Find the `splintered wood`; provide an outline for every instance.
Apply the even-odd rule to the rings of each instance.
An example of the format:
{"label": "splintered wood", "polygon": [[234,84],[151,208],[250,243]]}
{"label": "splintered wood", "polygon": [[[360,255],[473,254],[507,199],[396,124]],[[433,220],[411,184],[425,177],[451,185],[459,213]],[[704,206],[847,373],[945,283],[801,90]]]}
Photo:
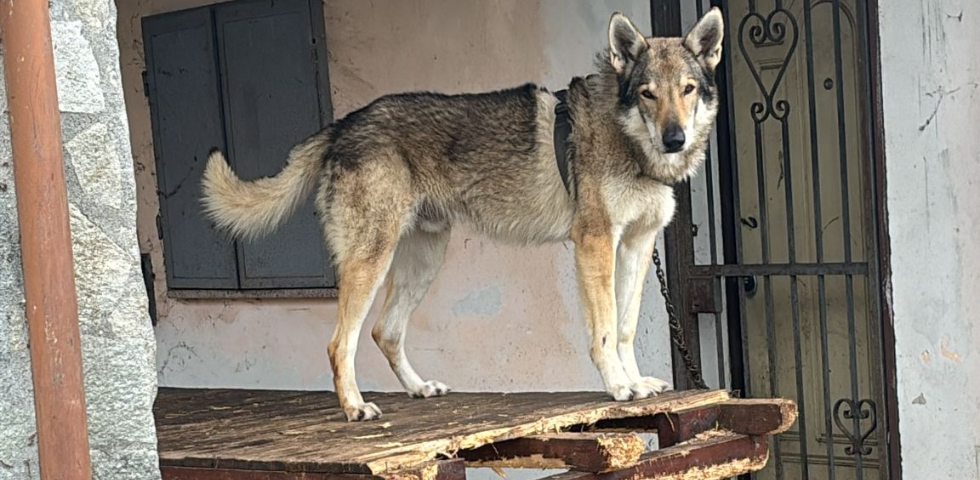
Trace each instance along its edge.
{"label": "splintered wood", "polygon": [[[348,423],[332,392],[309,392],[226,390],[188,390],[161,388],[154,407],[163,480],[465,480],[465,467],[561,468],[571,470],[548,480],[703,480],[728,478],[763,468],[768,458],[770,437],[788,430],[797,417],[796,404],[787,400],[734,400],[724,391],[669,392],[656,398],[624,403],[610,402],[604,393],[451,394],[445,397],[414,401],[401,393],[365,395],[366,401],[376,402],[386,414],[380,421]],[[649,452],[638,432],[657,432],[660,449]]]}
{"label": "splintered wood", "polygon": [[385,413],[380,421],[348,423],[332,392],[249,391],[241,390],[188,390],[160,388],[155,408],[161,466],[336,473],[377,474],[409,468],[435,459],[452,457],[459,450],[522,437],[559,432],[571,426],[594,424],[600,420],[643,416],[698,407],[728,400],[730,396],[724,391],[669,392],[656,398],[630,402],[612,402],[601,392],[486,394],[453,393],[445,397],[411,400],[403,393],[365,394],[366,401],[376,402]]}
{"label": "splintered wood", "polygon": [[[702,435],[673,447],[644,454],[634,465],[601,475],[602,480],[711,480],[731,478],[763,468],[768,458],[768,447],[766,438],[756,438],[739,434],[716,431],[707,435]],[[549,477],[543,480],[592,480],[598,477],[594,474],[585,472],[570,472]]]}
{"label": "splintered wood", "polygon": [[468,466],[497,468],[512,467],[516,468],[569,469],[593,472],[602,472],[621,468],[634,464],[646,450],[646,442],[637,434],[585,433],[558,433],[527,437],[495,443],[471,450],[463,450],[457,453],[461,458],[465,459]]}

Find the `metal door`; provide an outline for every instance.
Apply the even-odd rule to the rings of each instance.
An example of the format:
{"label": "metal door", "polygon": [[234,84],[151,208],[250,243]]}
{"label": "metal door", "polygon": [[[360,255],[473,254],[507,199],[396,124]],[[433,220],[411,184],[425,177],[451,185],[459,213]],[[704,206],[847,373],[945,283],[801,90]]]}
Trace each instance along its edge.
{"label": "metal door", "polygon": [[[689,335],[699,344],[704,375],[709,385],[737,389],[746,397],[782,397],[796,400],[801,415],[793,428],[774,441],[770,465],[753,479],[890,479],[882,332],[874,172],[873,101],[868,42],[867,2],[863,0],[718,0],[727,21],[724,60],[718,75],[725,103],[706,167],[688,184],[677,188],[678,213],[666,237],[668,268],[680,310],[685,313]],[[709,4],[676,2],[681,25],[691,26]]]}

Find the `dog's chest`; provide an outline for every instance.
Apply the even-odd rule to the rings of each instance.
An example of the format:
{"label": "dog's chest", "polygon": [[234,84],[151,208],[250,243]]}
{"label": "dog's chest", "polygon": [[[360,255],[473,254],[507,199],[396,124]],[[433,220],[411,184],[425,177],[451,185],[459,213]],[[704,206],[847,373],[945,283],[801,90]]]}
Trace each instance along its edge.
{"label": "dog's chest", "polygon": [[640,180],[628,187],[621,186],[617,191],[612,191],[607,196],[610,220],[614,226],[621,228],[634,225],[659,230],[669,223],[673,215],[676,205],[672,187],[652,180]]}

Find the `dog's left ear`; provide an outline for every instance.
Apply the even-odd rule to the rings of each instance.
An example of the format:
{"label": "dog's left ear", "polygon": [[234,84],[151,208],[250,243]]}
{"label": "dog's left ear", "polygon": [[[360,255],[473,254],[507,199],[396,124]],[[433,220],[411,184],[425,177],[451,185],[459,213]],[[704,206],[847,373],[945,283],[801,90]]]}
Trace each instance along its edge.
{"label": "dog's left ear", "polygon": [[617,73],[622,74],[627,70],[627,66],[637,60],[641,54],[647,50],[648,46],[644,37],[630,19],[620,12],[615,12],[611,17],[608,29],[610,62]]}
{"label": "dog's left ear", "polygon": [[724,33],[724,23],[722,13],[716,6],[709,10],[686,35],[683,41],[685,47],[694,53],[699,63],[709,74],[713,74],[721,59],[722,45]]}

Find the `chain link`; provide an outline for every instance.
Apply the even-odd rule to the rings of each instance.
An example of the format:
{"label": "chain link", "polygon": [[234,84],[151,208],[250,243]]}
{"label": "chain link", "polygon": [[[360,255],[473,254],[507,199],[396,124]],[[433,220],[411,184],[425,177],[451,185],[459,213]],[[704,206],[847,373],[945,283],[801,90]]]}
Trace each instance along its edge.
{"label": "chain link", "polygon": [[699,389],[706,389],[708,388],[703,379],[700,367],[694,360],[686,341],[686,334],[676,314],[675,308],[672,302],[665,275],[661,262],[659,251],[656,247],[653,252],[653,260],[656,270],[656,275],[660,284],[660,292],[664,299],[666,309],[668,316],[668,321],[671,333],[671,339],[681,356],[688,374],[695,387]]}

